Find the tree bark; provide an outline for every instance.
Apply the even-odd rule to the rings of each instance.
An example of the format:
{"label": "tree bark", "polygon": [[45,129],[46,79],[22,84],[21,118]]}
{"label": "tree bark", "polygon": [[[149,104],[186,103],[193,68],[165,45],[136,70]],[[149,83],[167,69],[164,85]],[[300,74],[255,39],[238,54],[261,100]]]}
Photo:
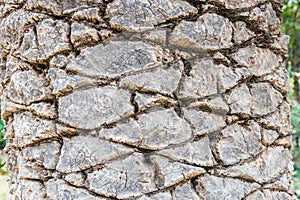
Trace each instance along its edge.
{"label": "tree bark", "polygon": [[281,0],[250,0],[246,1],[228,0],[185,1],[181,0],[98,0],[86,1],[22,0],[6,1],[0,0],[0,21],[1,81],[4,89],[1,105],[1,114],[6,123],[7,150],[9,157],[7,166],[11,172],[9,183],[10,193],[9,199],[81,199],[148,199],[185,200],[242,199],[295,199],[291,179],[292,168],[291,155],[291,129],[289,119],[289,104],[287,95],[289,90],[288,74],[283,63],[286,59],[288,36],[279,33],[281,21]]}

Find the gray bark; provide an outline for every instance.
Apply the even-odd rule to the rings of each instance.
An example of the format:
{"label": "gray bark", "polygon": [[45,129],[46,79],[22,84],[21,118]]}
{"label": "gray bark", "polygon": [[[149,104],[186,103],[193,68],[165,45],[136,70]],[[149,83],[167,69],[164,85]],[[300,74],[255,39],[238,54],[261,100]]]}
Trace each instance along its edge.
{"label": "gray bark", "polygon": [[1,105],[1,114],[6,123],[7,151],[9,155],[8,167],[11,171],[9,183],[10,192],[9,199],[37,200],[42,199],[105,199],[210,200],[295,199],[291,179],[292,168],[291,155],[291,129],[289,119],[289,104],[287,95],[289,90],[289,77],[283,63],[287,55],[288,36],[279,32],[281,9],[281,0],[192,0],[94,0],[90,1],[20,0],[0,0],[0,23],[1,81],[4,89]]}

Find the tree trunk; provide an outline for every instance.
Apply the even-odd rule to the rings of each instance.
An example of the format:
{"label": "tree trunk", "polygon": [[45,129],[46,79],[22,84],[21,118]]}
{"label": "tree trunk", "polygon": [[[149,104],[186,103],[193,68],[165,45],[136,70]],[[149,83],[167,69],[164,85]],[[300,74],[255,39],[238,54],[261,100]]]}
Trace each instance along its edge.
{"label": "tree trunk", "polygon": [[0,28],[1,76],[4,89],[1,106],[2,117],[6,123],[7,150],[9,157],[7,166],[11,170],[9,199],[79,199],[125,199],[204,200],[223,199],[233,200],[244,199],[295,199],[292,186],[291,135],[287,94],[289,89],[288,74],[283,64],[287,54],[288,36],[279,33],[281,9],[280,0],[249,0],[245,1],[227,0],[186,1],[182,0],[98,0],[88,1],[20,0],[6,1],[0,0],[1,20]]}

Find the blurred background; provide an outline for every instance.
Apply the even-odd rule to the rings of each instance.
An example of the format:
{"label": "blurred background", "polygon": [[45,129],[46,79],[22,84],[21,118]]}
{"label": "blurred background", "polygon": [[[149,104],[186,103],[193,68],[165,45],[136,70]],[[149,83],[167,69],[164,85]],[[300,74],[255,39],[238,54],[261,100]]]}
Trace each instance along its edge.
{"label": "blurred background", "polygon": [[291,121],[293,128],[292,132],[293,136],[293,149],[294,171],[293,177],[294,183],[294,187],[296,195],[300,200],[300,0],[284,0],[283,21],[281,28],[281,31],[289,35],[290,36],[289,53],[289,57],[286,66],[290,74],[290,88],[291,88],[289,96],[292,105],[291,116]]}
{"label": "blurred background", "polygon": [[[293,128],[292,132],[293,136],[293,149],[294,171],[293,177],[295,192],[299,200],[300,198],[300,0],[284,0],[283,19],[281,30],[283,32],[290,36],[289,53],[289,57],[286,63],[286,66],[290,74],[290,86],[291,88],[289,96],[292,105],[291,116],[291,121]],[[6,143],[4,139],[3,131],[4,125],[2,120],[0,119],[0,200],[7,200],[7,185],[6,180],[9,174],[9,173],[5,168],[5,164],[6,156],[1,150],[5,147]]]}

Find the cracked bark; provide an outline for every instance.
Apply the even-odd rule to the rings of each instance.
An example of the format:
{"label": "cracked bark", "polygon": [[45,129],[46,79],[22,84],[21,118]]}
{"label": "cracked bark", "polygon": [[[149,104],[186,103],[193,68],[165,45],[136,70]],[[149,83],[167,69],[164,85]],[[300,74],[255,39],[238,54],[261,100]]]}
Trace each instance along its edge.
{"label": "cracked bark", "polygon": [[0,59],[3,94],[1,105],[1,114],[6,123],[7,150],[9,157],[7,166],[12,171],[9,182],[9,199],[139,199],[143,200],[154,199],[180,200],[241,199],[295,199],[291,179],[292,168],[288,92],[288,75],[282,64],[287,56],[287,37],[279,32],[281,9],[280,0],[232,1],[208,0],[194,1],[173,0],[147,1],[123,0],[61,1],[50,0],[0,1]]}

